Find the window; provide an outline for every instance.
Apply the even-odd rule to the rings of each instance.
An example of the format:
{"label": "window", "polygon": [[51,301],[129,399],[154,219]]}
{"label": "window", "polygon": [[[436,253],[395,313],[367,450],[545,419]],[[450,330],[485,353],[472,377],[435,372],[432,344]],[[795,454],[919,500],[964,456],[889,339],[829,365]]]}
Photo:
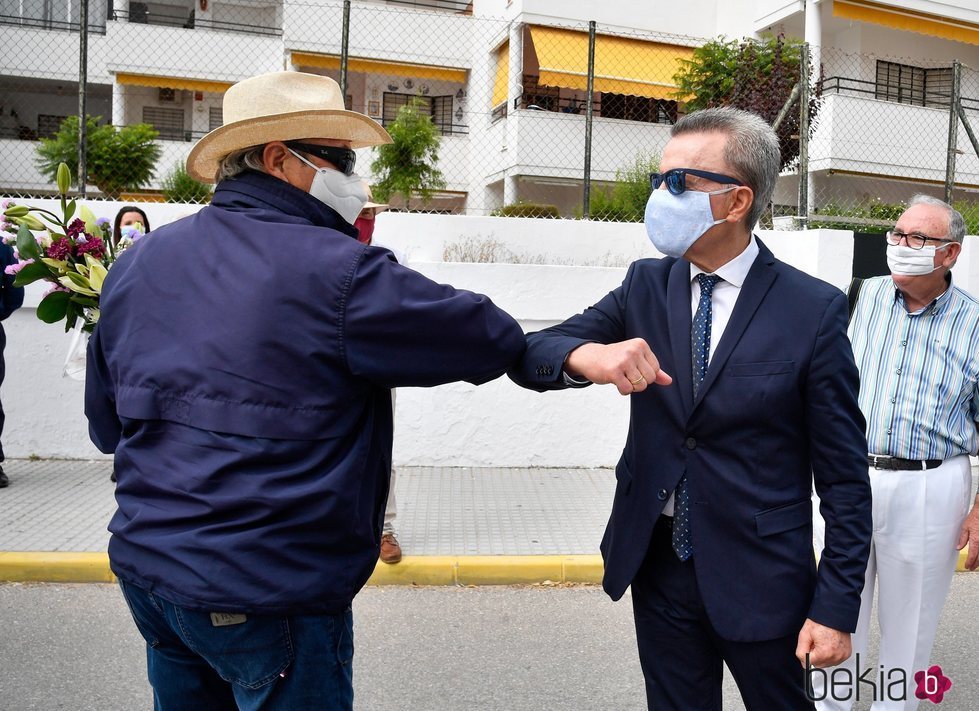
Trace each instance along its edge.
{"label": "window", "polygon": [[184,110],[178,108],[146,107],[142,108],[142,122],[152,125],[160,133],[159,138],[163,140],[173,140],[180,141],[188,139],[184,127]]}
{"label": "window", "polygon": [[876,89],[875,98],[889,101],[919,105],[924,105],[925,72],[923,68],[883,61],[877,61]]}
{"label": "window", "polygon": [[953,73],[951,67],[932,68],[924,68],[877,60],[875,98],[894,102],[933,107],[948,107],[951,99]]}
{"label": "window", "polygon": [[453,133],[453,97],[450,95],[446,96],[434,97],[432,100],[432,119],[435,124],[443,135]]}
{"label": "window", "polygon": [[602,117],[638,121],[650,123],[675,123],[678,116],[677,102],[659,99],[603,92],[601,96],[601,102],[600,113]]}
{"label": "window", "polygon": [[383,105],[381,122],[385,127],[394,122],[400,109],[415,99],[419,102],[420,114],[429,116],[442,135],[455,133],[453,122],[453,95],[435,97],[419,96],[408,94],[385,92],[383,96]]}
{"label": "window", "polygon": [[38,127],[37,132],[38,138],[53,138],[58,131],[62,123],[68,116],[50,115],[39,114],[37,118],[38,122]]}
{"label": "window", "polygon": [[223,108],[220,106],[211,106],[209,109],[209,131],[215,130],[223,125]]}

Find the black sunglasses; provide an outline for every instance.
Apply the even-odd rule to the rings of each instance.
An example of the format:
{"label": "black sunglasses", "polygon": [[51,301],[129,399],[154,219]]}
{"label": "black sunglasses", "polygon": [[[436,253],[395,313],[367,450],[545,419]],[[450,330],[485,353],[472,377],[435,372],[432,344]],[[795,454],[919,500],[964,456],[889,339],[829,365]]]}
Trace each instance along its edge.
{"label": "black sunglasses", "polygon": [[668,191],[674,195],[679,195],[686,191],[686,176],[691,175],[707,179],[717,183],[744,186],[743,182],[735,178],[721,174],[694,169],[681,169],[677,168],[661,173],[650,173],[650,182],[653,190],[657,190],[665,182]]}
{"label": "black sunglasses", "polygon": [[295,150],[311,154],[331,163],[340,171],[348,176],[353,173],[356,163],[356,153],[352,149],[340,147],[325,146],[300,142],[287,142],[284,144]]}

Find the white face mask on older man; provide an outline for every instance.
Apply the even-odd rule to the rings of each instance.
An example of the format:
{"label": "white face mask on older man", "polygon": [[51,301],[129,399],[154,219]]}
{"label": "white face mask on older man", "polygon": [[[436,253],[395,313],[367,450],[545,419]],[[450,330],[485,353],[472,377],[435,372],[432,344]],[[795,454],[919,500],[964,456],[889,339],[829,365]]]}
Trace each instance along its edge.
{"label": "white face mask on older man", "polygon": [[931,245],[916,249],[900,244],[888,244],[886,252],[888,266],[892,274],[911,276],[926,275],[941,267],[935,267],[934,258],[937,250],[946,248],[948,244],[937,247]]}
{"label": "white face mask on older man", "polygon": [[290,152],[317,172],[307,192],[334,210],[348,223],[353,225],[368,199],[367,186],[364,180],[356,172],[346,176],[342,171],[329,168],[320,168],[292,149],[287,147]]}

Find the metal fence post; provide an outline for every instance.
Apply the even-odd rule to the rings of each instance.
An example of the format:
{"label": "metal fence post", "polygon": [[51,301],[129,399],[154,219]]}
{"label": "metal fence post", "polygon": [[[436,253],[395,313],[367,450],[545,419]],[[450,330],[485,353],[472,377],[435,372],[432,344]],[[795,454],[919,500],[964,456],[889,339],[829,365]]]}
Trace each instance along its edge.
{"label": "metal fence post", "polygon": [[79,117],[78,140],[78,170],[77,174],[80,198],[86,197],[87,170],[87,112],[86,103],[88,44],[88,0],[80,0],[79,13],[79,90]]}
{"label": "metal fence post", "polygon": [[589,21],[588,65],[587,84],[585,137],[584,158],[583,195],[583,219],[590,219],[591,166],[592,146],[594,83],[595,46],[596,42],[596,21]]}
{"label": "metal fence post", "polygon": [[349,30],[351,0],[344,0],[343,5],[342,35],[341,42],[340,73],[340,89],[345,108],[352,108],[346,105],[348,78]]}
{"label": "metal fence post", "polygon": [[799,179],[798,204],[798,214],[800,225],[803,229],[808,229],[809,215],[809,164],[808,153],[809,131],[809,116],[811,88],[810,83],[810,56],[808,43],[803,43],[800,48],[800,71],[799,86],[800,90],[799,157],[798,173]]}
{"label": "metal fence post", "polygon": [[952,93],[950,98],[949,125],[944,200],[951,205],[955,180],[959,110],[961,100],[961,64],[957,60],[953,62]]}

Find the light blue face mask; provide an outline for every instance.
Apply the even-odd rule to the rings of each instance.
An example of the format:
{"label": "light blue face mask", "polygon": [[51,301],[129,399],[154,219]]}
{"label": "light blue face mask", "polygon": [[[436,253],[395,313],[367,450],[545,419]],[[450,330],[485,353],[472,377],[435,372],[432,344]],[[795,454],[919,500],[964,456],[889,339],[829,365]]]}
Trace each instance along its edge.
{"label": "light blue face mask", "polygon": [[723,223],[725,219],[715,220],[711,209],[710,196],[724,193],[734,190],[736,186],[710,192],[702,192],[687,190],[677,196],[664,189],[653,190],[647,203],[644,221],[648,237],[656,249],[665,255],[680,258],[708,230],[715,225]]}

